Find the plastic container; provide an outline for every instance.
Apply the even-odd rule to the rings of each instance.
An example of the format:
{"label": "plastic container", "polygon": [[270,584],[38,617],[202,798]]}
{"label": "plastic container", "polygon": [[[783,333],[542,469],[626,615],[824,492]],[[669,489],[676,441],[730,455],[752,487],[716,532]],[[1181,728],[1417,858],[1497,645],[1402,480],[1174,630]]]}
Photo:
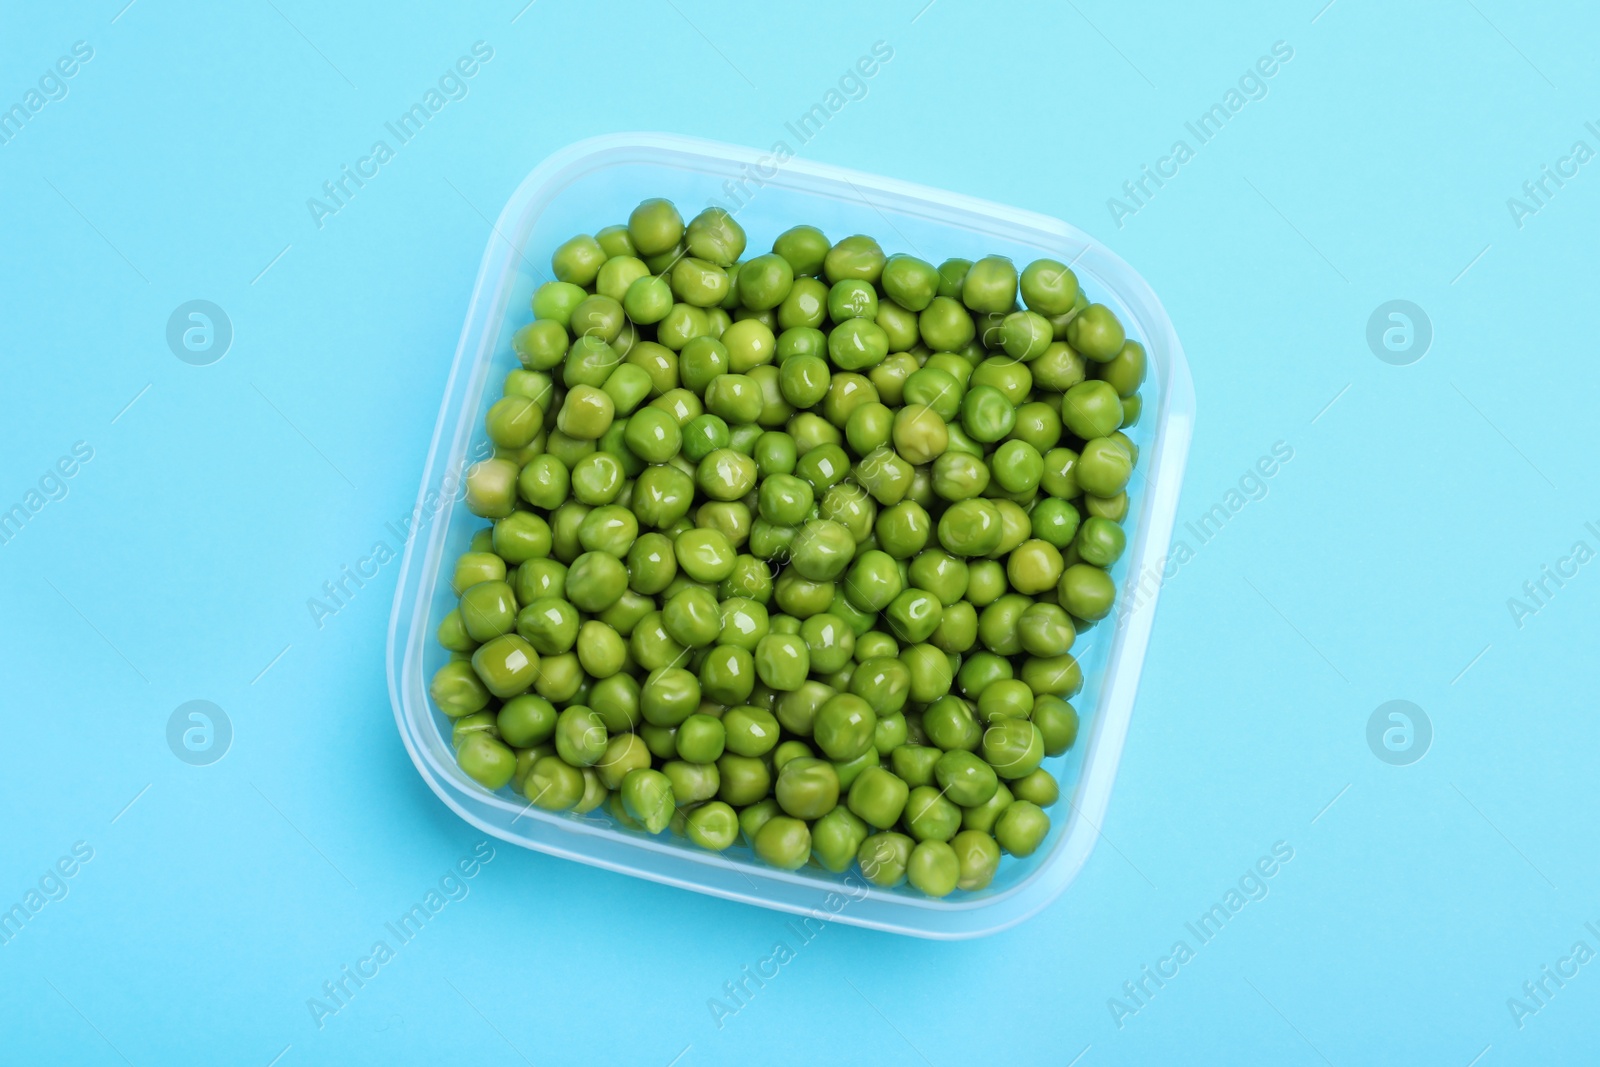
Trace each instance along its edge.
{"label": "plastic container", "polygon": [[[619,134],[580,142],[549,157],[524,180],[500,214],[484,257],[445,389],[398,581],[388,640],[388,683],[399,731],[421,776],[449,807],[482,831],[524,847],[726,899],[897,933],[947,940],[987,935],[1025,920],[1056,898],[1083,865],[1099,833],[1125,738],[1153,619],[1160,566],[1168,547],[1193,420],[1193,387],[1178,340],[1160,303],[1141,277],[1098,242],[1057,219],[907,183],[794,159],[781,164],[762,151],[660,134]],[[873,887],[856,872],[835,876],[814,866],[790,873],[764,865],[743,844],[716,855],[665,833],[657,837],[622,829],[600,810],[584,815],[545,813],[506,790],[493,795],[458,770],[451,750],[449,721],[429,707],[427,681],[448,656],[433,637],[439,621],[454,605],[447,569],[483,522],[460,503],[460,472],[488,447],[481,424],[506,372],[516,366],[510,335],[531,319],[530,295],[548,276],[549,254],[563,239],[625,219],[637,201],[654,196],[670,197],[689,218],[713,200],[733,212],[749,234],[750,255],[765,251],[779,231],[802,222],[818,225],[833,238],[869,232],[891,253],[904,250],[936,263],[953,256],[1007,255],[1020,265],[1043,255],[1071,263],[1091,299],[1110,305],[1151,357],[1142,418],[1129,432],[1140,448],[1139,472],[1130,488],[1129,547],[1113,574],[1136,610],[1109,618],[1082,636],[1076,648],[1086,684],[1074,701],[1083,722],[1073,750],[1044,764],[1062,780],[1062,798],[1051,811],[1052,832],[1032,857],[1005,857],[991,887],[934,901],[905,885],[892,891]]]}

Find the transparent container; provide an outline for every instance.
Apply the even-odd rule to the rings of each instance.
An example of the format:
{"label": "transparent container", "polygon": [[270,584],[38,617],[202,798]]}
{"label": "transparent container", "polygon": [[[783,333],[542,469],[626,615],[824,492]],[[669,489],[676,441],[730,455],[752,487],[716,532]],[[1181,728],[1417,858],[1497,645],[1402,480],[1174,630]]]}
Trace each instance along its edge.
{"label": "transparent container", "polygon": [[[1098,836],[1125,739],[1154,615],[1161,564],[1167,553],[1192,426],[1194,402],[1191,378],[1178,339],[1160,303],[1142,278],[1104,246],[1060,220],[972,198],[793,158],[781,164],[762,151],[667,135],[621,134],[586,140],[551,155],[524,180],[500,214],[483,259],[443,396],[398,581],[386,649],[389,687],[399,732],[421,776],[446,805],[482,831],[521,846],[685,889],[788,912],[926,938],[955,939],[988,935],[1029,918],[1057,897],[1082,867]],[[834,237],[872,233],[889,253],[908,251],[936,264],[952,256],[1006,255],[1020,265],[1044,255],[1070,263],[1091,299],[1109,305],[1149,353],[1142,418],[1129,432],[1141,451],[1130,499],[1128,550],[1113,572],[1120,589],[1118,611],[1079,638],[1074,650],[1084,668],[1084,689],[1072,700],[1081,717],[1080,739],[1069,752],[1044,764],[1063,784],[1048,838],[1030,858],[1005,857],[991,886],[934,900],[907,886],[887,891],[870,885],[856,872],[836,876],[814,866],[790,873],[764,865],[742,844],[716,855],[666,833],[654,837],[617,826],[604,812],[551,814],[531,807],[508,788],[492,794],[458,770],[450,743],[450,722],[430,706],[427,683],[448,656],[433,637],[439,621],[455,604],[448,569],[483,523],[461,503],[460,472],[487,451],[482,419],[516,360],[510,344],[514,331],[531,320],[530,295],[547,278],[550,253],[566,238],[621,221],[645,197],[671,198],[688,218],[713,201],[734,212],[749,236],[749,255],[765,251],[778,232],[805,221]]]}

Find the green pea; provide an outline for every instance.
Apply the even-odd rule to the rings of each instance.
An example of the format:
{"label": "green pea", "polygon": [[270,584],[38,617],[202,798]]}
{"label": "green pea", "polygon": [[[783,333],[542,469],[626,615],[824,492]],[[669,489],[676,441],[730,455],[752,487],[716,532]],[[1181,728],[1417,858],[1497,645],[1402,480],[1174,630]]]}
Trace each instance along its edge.
{"label": "green pea", "polygon": [[1088,440],[1083,447],[1077,467],[1077,481],[1086,493],[1101,497],[1114,497],[1123,491],[1132,475],[1132,460],[1128,452],[1117,442],[1107,437]]}
{"label": "green pea", "polygon": [[630,254],[609,256],[599,269],[594,282],[596,291],[600,294],[619,302],[625,302],[626,294],[636,280],[650,276],[649,269],[643,261]]}
{"label": "green pea", "polygon": [[730,370],[735,373],[745,373],[754,368],[771,362],[775,355],[776,341],[770,328],[758,319],[743,319],[730,325],[720,339],[729,352]]}
{"label": "green pea", "polygon": [[471,665],[490,693],[503,699],[523,693],[532,684],[539,668],[539,655],[528,642],[517,634],[503,634],[487,641],[472,654]]}
{"label": "green pea", "polygon": [[730,362],[726,347],[718,340],[709,336],[702,336],[690,340],[679,354],[678,366],[680,378],[684,386],[699,395],[703,395],[709,384],[719,376],[729,372]]}
{"label": "green pea", "polygon": [[1109,575],[1102,568],[1080,563],[1065,568],[1057,591],[1060,604],[1072,614],[1090,621],[1097,621],[1109,614],[1115,597],[1115,587]]}
{"label": "green pea", "polygon": [[762,311],[778,308],[789,294],[794,281],[794,273],[791,264],[782,256],[775,254],[765,254],[751,259],[741,265],[739,273],[739,298],[746,309]]}
{"label": "green pea", "polygon": [[627,508],[617,505],[605,505],[595,508],[583,517],[577,531],[578,542],[587,551],[603,552],[620,558],[627,555],[638,535],[639,529],[637,519]]}
{"label": "green pea", "polygon": [[697,711],[701,702],[701,686],[698,678],[688,671],[677,667],[666,667],[654,670],[648,675],[641,692],[641,713],[646,721],[657,726],[676,727]]}
{"label": "green pea", "polygon": [[792,545],[790,562],[796,572],[811,581],[820,582],[832,581],[842,575],[850,563],[855,550],[855,542],[843,525],[829,520],[817,519],[805,523]]}
{"label": "green pea", "polygon": [[1030,263],[1023,271],[1021,277],[1021,293],[1024,303],[1033,311],[1045,316],[1063,315],[1072,309],[1080,291],[1077,276],[1064,264],[1052,259],[1039,259]]}
{"label": "green pea", "polygon": [[933,841],[948,842],[960,828],[961,811],[959,807],[933,786],[926,785],[916,787],[910,791],[904,814],[904,823],[911,836],[918,841]]}
{"label": "green pea", "polygon": [[467,775],[491,791],[498,790],[511,781],[516,767],[516,758],[512,750],[500,741],[485,733],[477,732],[463,741],[456,752],[458,764]]}
{"label": "green pea", "polygon": [[909,376],[903,387],[903,399],[906,405],[921,405],[931,408],[945,423],[954,420],[960,412],[965,389],[962,383],[947,371],[927,365]]}
{"label": "green pea", "polygon": [[1103,497],[1087,494],[1083,496],[1083,508],[1089,515],[1106,518],[1119,523],[1126,519],[1129,508],[1129,500],[1126,490],[1113,497]]}
{"label": "green pea", "polygon": [[729,645],[717,645],[707,653],[701,663],[699,678],[705,698],[725,705],[742,703],[750,697],[756,680],[754,662],[751,653],[740,647]]}
{"label": "green pea", "polygon": [[1025,719],[1029,717],[1035,700],[1034,692],[1024,681],[1008,678],[994,681],[982,689],[977,698],[977,709],[980,718],[989,723],[1002,719]]}
{"label": "green pea", "polygon": [[[673,640],[688,648],[704,648],[715,642],[721,629],[720,607],[713,593],[701,586],[689,586],[679,590],[668,597],[662,609],[663,626]],[[678,563],[682,566],[681,556]]]}
{"label": "green pea", "polygon": [[481,517],[495,519],[509,515],[515,507],[517,478],[520,471],[516,463],[499,457],[479,461],[467,470],[465,502],[470,512]]}
{"label": "green pea", "polygon": [[913,886],[929,896],[937,898],[946,896],[957,888],[961,872],[959,859],[950,844],[942,841],[925,840],[918,843],[912,852],[907,865],[907,879]]}
{"label": "green pea", "polygon": [[718,798],[736,807],[743,807],[756,802],[767,796],[771,785],[771,775],[766,764],[759,758],[740,755],[727,751],[716,761],[720,779]]}
{"label": "green pea", "polygon": [[1124,329],[1112,311],[1104,305],[1095,303],[1086,307],[1068,324],[1066,340],[1076,350],[1088,359],[1102,363],[1110,361],[1120,353],[1126,340]]}
{"label": "green pea", "polygon": [[663,772],[649,769],[636,769],[629,772],[622,782],[621,795],[628,814],[640,823],[647,832],[655,834],[664,830],[671,819],[674,807],[674,795],[671,781]]}
{"label": "green pea", "polygon": [[997,256],[987,256],[973,263],[966,273],[962,284],[961,298],[966,307],[976,312],[999,314],[1009,312],[1015,303],[1018,281],[1016,269],[1008,258]]}
{"label": "green pea", "polygon": [[1119,428],[1122,417],[1122,405],[1115,389],[1105,381],[1091,380],[1074,385],[1062,396],[1062,421],[1071,432],[1086,440],[1108,436]]}
{"label": "green pea", "polygon": [[566,582],[567,598],[578,608],[592,613],[602,611],[617,601],[627,587],[628,579],[626,567],[616,556],[608,553],[590,551],[577,557],[569,569]]}
{"label": "green pea", "polygon": [[910,700],[920,703],[928,703],[947,693],[953,678],[953,672],[948,659],[942,651],[929,644],[909,646],[902,651],[899,658],[911,674]]}
{"label": "green pea", "polygon": [[1044,840],[1050,830],[1050,819],[1038,805],[1024,800],[1015,800],[1005,808],[995,823],[994,836],[1001,847],[1015,856],[1024,857],[1032,854]]}
{"label": "green pea", "polygon": [[908,462],[914,465],[930,463],[944,452],[948,445],[949,437],[945,422],[934,410],[922,405],[909,405],[896,412],[893,425],[893,441],[896,452]]}
{"label": "green pea", "polygon": [[812,840],[811,845],[813,858],[826,869],[834,873],[842,873],[855,862],[860,848],[869,833],[868,826],[842,804],[823,814],[811,827]]}
{"label": "green pea", "polygon": [[956,683],[959,692],[969,700],[977,700],[981,693],[999,681],[1013,679],[1014,670],[1009,660],[990,651],[980,651],[965,657],[957,674]]}
{"label": "green pea", "polygon": [[515,599],[511,587],[503,581],[486,581],[473,585],[462,594],[460,605],[460,621],[467,635],[476,643],[482,643],[509,632],[515,627],[516,616]]}
{"label": "green pea", "polygon": [[772,251],[781,256],[791,265],[796,275],[816,275],[820,270],[830,247],[828,240],[822,232],[813,226],[799,225],[785,231],[774,241]]}
{"label": "green pea", "polygon": [[557,417],[557,426],[564,435],[582,440],[594,440],[599,438],[610,425],[614,415],[615,407],[611,397],[602,390],[588,385],[577,385],[570,390]]}
{"label": "green pea", "polygon": [[998,388],[987,385],[978,385],[968,391],[962,401],[961,417],[963,429],[976,441],[990,443],[1000,440],[1010,433],[1016,421],[1016,407]]}
{"label": "green pea", "polygon": [[728,427],[724,420],[713,414],[701,414],[690,420],[682,429],[682,453],[691,462],[697,464],[717,450],[727,448],[731,440]]}
{"label": "green pea", "polygon": [[952,838],[950,845],[956,856],[958,864],[957,888],[968,891],[982,890],[991,883],[997,871],[1001,857],[1001,851],[994,838],[987,833],[979,830],[964,829]]}
{"label": "green pea", "polygon": [[887,259],[877,241],[866,235],[854,235],[841,240],[828,251],[823,262],[823,273],[830,285],[846,279],[855,279],[875,284],[881,276]]}
{"label": "green pea", "polygon": [[781,869],[794,870],[804,865],[811,855],[811,831],[803,820],[783,815],[775,815],[764,824],[756,835],[753,843],[756,854],[766,862]]}
{"label": "green pea", "polygon": [[1056,604],[1038,602],[1025,609],[1017,623],[1019,641],[1023,650],[1031,655],[1048,657],[1062,655],[1070,650],[1075,640],[1075,630],[1066,611]]}
{"label": "green pea", "polygon": [[637,728],[638,735],[642,738],[655,759],[664,761],[672,759],[676,754],[676,742],[677,726],[662,726],[650,723],[644,723]]}
{"label": "green pea", "polygon": [[1034,539],[1023,543],[1012,552],[1007,562],[1007,576],[1012,587],[1022,594],[1037,595],[1055,587],[1061,577],[1063,566],[1061,554],[1053,545],[1041,539]]}
{"label": "green pea", "polygon": [[544,810],[558,811],[573,808],[583,797],[586,785],[583,773],[577,768],[568,764],[557,756],[551,755],[540,758],[533,766],[524,781],[523,794],[530,802]]}
{"label": "green pea", "polygon": [[743,597],[763,607],[770,601],[773,589],[771,573],[768,563],[752,554],[742,554],[736,558],[734,569],[718,588],[718,595],[724,598]]}
{"label": "green pea", "polygon": [[532,559],[519,566],[513,578],[513,587],[517,603],[528,604],[543,598],[553,596],[559,599],[565,596],[565,578],[568,568],[556,559]]}
{"label": "green pea", "polygon": [[996,823],[1000,816],[1013,801],[1014,796],[1005,782],[1000,782],[994,794],[983,804],[963,809],[962,816],[962,831],[977,831],[987,834],[992,834]]}
{"label": "green pea", "polygon": [[905,706],[910,693],[911,677],[909,669],[894,656],[880,655],[860,661],[851,679],[849,691],[867,701],[881,717],[896,714]]}
{"label": "green pea", "polygon": [[727,267],[736,262],[746,247],[746,237],[743,229],[725,209],[709,206],[689,223],[684,238],[691,255],[707,260],[721,267]]}
{"label": "green pea", "polygon": [[1084,522],[1078,532],[1075,544],[1082,560],[1097,567],[1108,568],[1120,557],[1125,547],[1126,535],[1118,524],[1102,517],[1094,516]]}
{"label": "green pea", "polygon": [[712,380],[706,388],[705,401],[707,409],[732,424],[754,423],[761,416],[763,401],[760,388],[754,379],[742,374],[722,374]]}
{"label": "green pea", "polygon": [[1041,732],[1046,757],[1058,756],[1070,749],[1077,737],[1079,722],[1077,713],[1070,703],[1054,695],[1042,694],[1036,698],[1031,719]]}
{"label": "green pea", "polygon": [[805,641],[796,635],[772,633],[761,639],[755,651],[755,669],[762,682],[775,690],[788,692],[801,688],[810,669],[809,651]]}
{"label": "green pea", "polygon": [[1147,359],[1144,347],[1136,341],[1126,341],[1115,355],[1095,367],[1095,376],[1111,385],[1125,401],[1136,394],[1146,375]]}
{"label": "green pea", "polygon": [[614,351],[608,355],[594,342],[598,340],[608,346],[617,341],[626,324],[626,315],[620,303],[611,297],[597,294],[587,297],[572,310],[569,323],[571,333],[586,342],[579,351],[596,358],[604,357],[605,364],[613,366],[621,360]]}
{"label": "green pea", "polygon": [[898,354],[906,353],[918,346],[920,338],[919,318],[916,313],[891,300],[880,301],[874,321],[884,332],[890,352]]}
{"label": "green pea", "polygon": [[1038,538],[1047,542],[1058,549],[1065,549],[1072,541],[1080,525],[1079,513],[1072,504],[1064,500],[1050,498],[1039,502],[1030,515],[1032,531]]}
{"label": "green pea", "polygon": [[1044,459],[1033,446],[1022,440],[1009,440],[996,449],[991,464],[995,481],[1008,492],[1017,493],[1030,492],[1039,485],[1044,469]]}
{"label": "green pea", "polygon": [[911,584],[917,588],[925,590],[935,596],[943,606],[948,607],[961,599],[965,593],[969,582],[969,567],[965,562],[937,548],[930,548],[919,553],[909,562],[908,575]]}
{"label": "green pea", "polygon": [[866,837],[857,856],[858,865],[867,880],[882,888],[893,888],[905,880],[907,867],[915,845],[911,838],[897,832],[883,832]]}
{"label": "green pea", "polygon": [[569,706],[558,715],[554,736],[557,753],[566,762],[574,766],[591,766],[598,763],[607,750],[609,737],[604,723],[592,709],[584,706]]}
{"label": "green pea", "polygon": [[845,581],[845,597],[856,607],[867,612],[877,612],[887,607],[902,590],[903,580],[893,558],[879,550],[869,550],[856,558]]}
{"label": "green pea", "polygon": [[830,759],[843,762],[857,758],[871,747],[876,723],[876,714],[870,705],[860,697],[847,693],[831,696],[816,712],[812,732],[817,744]]}
{"label": "green pea", "polygon": [[889,352],[889,339],[885,330],[874,321],[866,318],[849,318],[838,325],[828,334],[828,353],[834,364],[844,370],[855,371],[870,368],[882,362]]}
{"label": "green pea", "polygon": [[589,295],[581,286],[569,282],[557,281],[543,284],[534,292],[531,306],[535,319],[547,319],[555,321],[564,328],[569,324],[572,311]]}
{"label": "green pea", "polygon": [[1019,676],[1035,693],[1056,695],[1064,698],[1073,696],[1082,688],[1083,679],[1081,667],[1071,653],[1053,657],[1029,657],[1024,660]]}
{"label": "green pea", "polygon": [[565,357],[570,343],[570,338],[563,323],[550,319],[539,319],[520,329],[513,335],[513,350],[524,367],[530,370],[547,370],[560,364]]}
{"label": "green pea", "polygon": [[1036,770],[1043,757],[1043,740],[1038,728],[1026,719],[1001,717],[992,719],[983,733],[982,752],[985,761],[1002,777],[1008,779],[1022,778]]}
{"label": "green pea", "polygon": [[1023,361],[1032,361],[1043,355],[1052,342],[1052,327],[1047,319],[1032,311],[1017,311],[1006,315],[1001,326],[1001,344],[1008,356]]}
{"label": "green pea", "polygon": [[796,408],[809,408],[821,402],[826,394],[831,378],[830,369],[825,360],[815,355],[797,355],[785,360],[779,370],[779,388],[785,400]]}
{"label": "green pea", "polygon": [[705,495],[713,500],[732,501],[741,498],[755,486],[757,472],[754,460],[729,448],[719,448],[709,454],[698,463],[695,477],[696,483]]}
{"label": "green pea", "polygon": [[752,555],[761,560],[784,560],[788,558],[790,547],[798,531],[795,527],[776,525],[763,518],[757,517],[752,524],[749,546]]}
{"label": "green pea", "polygon": [[833,765],[823,760],[812,758],[800,758],[788,761],[780,772],[774,787],[774,793],[779,805],[787,814],[804,819],[817,819],[837,806],[840,790],[839,777]]}
{"label": "green pea", "polygon": [[941,498],[951,501],[966,500],[977,496],[989,486],[991,478],[990,468],[980,459],[962,452],[947,452],[934,462],[932,471],[934,492]]}
{"label": "green pea", "polygon": [[720,786],[720,775],[714,763],[699,763],[682,760],[669,760],[662,765],[661,772],[665,774],[672,789],[674,803],[681,808],[707,801],[716,796]]}
{"label": "green pea", "polygon": [[999,548],[1003,531],[1001,514],[997,506],[988,500],[970,499],[953,504],[940,519],[938,533],[940,543],[945,550],[958,557],[984,556],[994,552]]}
{"label": "green pea", "polygon": [[705,849],[720,852],[732,846],[737,839],[739,828],[737,816],[731,806],[719,800],[714,800],[693,810],[687,817],[687,835],[691,841]]}
{"label": "green pea", "polygon": [[674,544],[678,568],[695,581],[705,583],[719,582],[732,572],[737,553],[725,535],[716,529],[694,529],[679,535]]}
{"label": "green pea", "polygon": [[608,257],[635,256],[637,251],[626,225],[611,225],[602,228],[594,235],[597,242]]}
{"label": "green pea", "polygon": [[1060,796],[1060,787],[1054,776],[1041,767],[1028,775],[1011,783],[1011,787],[1016,798],[1035,804],[1042,808],[1047,808],[1055,804]]}
{"label": "green pea", "polygon": [[913,312],[921,312],[939,293],[941,274],[932,265],[918,258],[903,254],[889,256],[882,268],[881,283],[886,294],[899,304]]}
{"label": "green pea", "polygon": [[718,637],[719,643],[754,651],[760,641],[769,631],[769,617],[765,608],[756,601],[742,597],[724,599],[720,605],[721,627]]}
{"label": "green pea", "polygon": [[877,293],[872,284],[858,279],[843,279],[830,287],[827,304],[829,316],[836,324],[852,319],[876,319],[879,303]]}
{"label": "green pea", "polygon": [[841,670],[852,660],[855,638],[853,631],[837,616],[825,612],[813,615],[803,621],[798,635],[807,647],[811,670],[821,674],[829,674]]}
{"label": "green pea", "polygon": [[629,216],[628,232],[638,254],[644,257],[656,256],[675,248],[684,235],[685,227],[681,216],[671,202],[664,199],[655,198],[642,201]]}
{"label": "green pea", "polygon": [[579,235],[560,245],[552,255],[552,271],[558,280],[580,286],[588,286],[593,282],[601,266],[606,261],[606,254],[594,238],[587,235]]}
{"label": "green pea", "polygon": [[818,445],[803,453],[796,462],[795,475],[808,483],[815,493],[822,493],[850,475],[849,457],[839,445],[829,443]]}
{"label": "green pea", "polygon": [[752,456],[756,461],[759,475],[763,478],[781,474],[791,474],[797,464],[798,450],[794,439],[787,433],[780,431],[765,431],[756,441]]}
{"label": "green pea", "polygon": [[631,673],[620,672],[596,681],[587,697],[589,704],[610,732],[616,733],[637,728],[641,719],[639,708],[640,685]]}
{"label": "green pea", "polygon": [[1136,394],[1123,399],[1122,403],[1123,409],[1123,416],[1120,426],[1124,429],[1132,427],[1137,424],[1142,410],[1142,398]]}
{"label": "green pea", "polygon": [[[803,344],[804,350],[812,354],[821,354],[825,349],[825,338],[818,329],[827,320],[827,300],[830,287],[813,278],[797,277],[777,309],[778,323],[785,336],[800,330],[789,342],[791,346]],[[780,359],[785,353],[785,343],[781,335],[778,342]]]}
{"label": "green pea", "polygon": [[890,758],[895,775],[910,787],[929,786],[935,779],[935,767],[943,754],[940,749],[909,742],[891,751]]}
{"label": "green pea", "polygon": [[998,788],[998,778],[994,769],[969,751],[958,749],[943,753],[935,767],[935,777],[947,798],[961,807],[975,807],[989,800]]}
{"label": "green pea", "polygon": [[778,740],[780,729],[778,721],[770,712],[758,707],[743,705],[729,709],[721,721],[725,734],[726,750],[736,755],[750,757],[761,756],[772,750]]}
{"label": "green pea", "polygon": [[450,651],[460,653],[471,653],[480,643],[467,632],[459,609],[453,609],[445,615],[436,631],[436,637],[440,644]]}
{"label": "green pea", "polygon": [[968,702],[953,696],[946,695],[933,701],[923,714],[923,726],[930,741],[939,748],[947,751],[961,749],[969,752],[977,749],[982,739],[983,731]]}

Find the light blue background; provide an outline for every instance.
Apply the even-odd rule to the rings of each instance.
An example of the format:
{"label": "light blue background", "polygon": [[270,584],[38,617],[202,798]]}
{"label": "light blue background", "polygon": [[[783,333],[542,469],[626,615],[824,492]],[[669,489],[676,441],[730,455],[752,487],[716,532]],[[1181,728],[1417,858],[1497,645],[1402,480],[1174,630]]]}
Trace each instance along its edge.
{"label": "light blue background", "polygon": [[[6,4],[0,103],[8,107],[80,39],[95,56],[0,152],[5,387],[0,393],[0,509],[17,502],[79,440],[95,455],[0,553],[0,685],[11,744],[1,784],[0,905],[9,907],[80,840],[95,856],[0,954],[0,1061],[24,1063],[480,1063],[993,1062],[1574,1063],[1594,1060],[1600,964],[1586,966],[1519,1030],[1506,1002],[1600,923],[1600,871],[1593,831],[1598,563],[1587,564],[1519,629],[1506,602],[1597,527],[1592,316],[1600,178],[1592,161],[1519,229],[1506,204],[1600,119],[1594,16],[1569,3],[1534,12],[1501,0],[1460,0],[1403,11],[1368,0],[1132,7],[1095,0],[1003,10],[965,0],[817,7],[780,21],[747,5],[665,0],[614,10],[568,2],[346,5],[254,0],[237,5]],[[1167,305],[1193,366],[1200,414],[1179,519],[1195,521],[1279,440],[1295,455],[1166,588],[1103,842],[1075,884],[1037,919],[988,940],[943,945],[830,926],[719,1031],[706,1002],[786,935],[786,918],[501,846],[469,888],[319,1030],[305,1004],[482,839],[422,786],[397,738],[382,673],[395,564],[318,630],[304,604],[409,509],[490,219],[525,173],[555,148],[601,132],[653,128],[766,148],[880,38],[895,57],[801,154],[1057,215],[1097,235],[1142,272]],[[320,231],[304,203],[479,39],[495,56],[441,114]],[[1107,1004],[1279,840],[1295,853],[1252,904],[1119,1029]],[[225,307],[236,333],[225,359],[204,368],[179,362],[164,342],[169,313],[196,297]],[[1365,741],[1368,716],[1391,698],[1415,701],[1433,721],[1432,750],[1410,767],[1380,763]],[[222,705],[236,733],[223,761],[195,769],[167,749],[167,717],[192,698]],[[1435,333],[1421,362],[1393,367],[1367,347],[1367,317],[1391,298],[1419,303]],[[1184,130],[1280,40],[1295,54],[1203,147]],[[1181,137],[1196,156],[1119,230],[1105,202]]]}

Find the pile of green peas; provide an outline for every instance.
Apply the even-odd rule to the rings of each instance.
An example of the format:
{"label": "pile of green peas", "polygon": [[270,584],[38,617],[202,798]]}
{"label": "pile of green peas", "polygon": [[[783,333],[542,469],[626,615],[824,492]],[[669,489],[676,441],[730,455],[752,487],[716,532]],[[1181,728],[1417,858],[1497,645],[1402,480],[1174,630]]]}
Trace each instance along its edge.
{"label": "pile of green peas", "polygon": [[494,454],[467,472],[465,506],[494,525],[477,533],[451,574],[459,605],[441,620],[437,638],[452,655],[430,684],[465,773],[492,791],[510,786],[542,810],[608,811],[622,826],[723,851],[744,840],[763,861],[790,871],[809,864],[936,896],[988,886],[1005,853],[1025,858],[1045,841],[1060,785],[1042,762],[1074,745],[1082,672],[1072,652],[1077,635],[1111,613],[1137,448],[1121,430],[1137,422],[1147,354],[1104,305],[1089,302],[1067,265],[1041,258],[1020,271],[999,255],[934,265],[856,234],[835,242],[805,224],[780,234],[768,253],[745,258],[746,233],[731,215],[713,207],[687,223],[669,200],[650,199],[621,224],[561,244],[512,347],[520,361],[484,420]]}

